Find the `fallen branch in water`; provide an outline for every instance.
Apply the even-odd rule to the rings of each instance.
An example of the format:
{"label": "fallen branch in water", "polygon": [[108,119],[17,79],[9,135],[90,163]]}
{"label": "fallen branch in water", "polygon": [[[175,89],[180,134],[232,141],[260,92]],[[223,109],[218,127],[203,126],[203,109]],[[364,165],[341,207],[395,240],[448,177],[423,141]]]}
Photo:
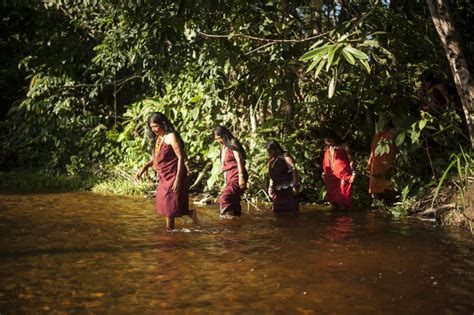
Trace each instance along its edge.
{"label": "fallen branch in water", "polygon": [[415,218],[421,221],[423,221],[436,222],[436,219],[434,218],[427,218],[417,217]]}
{"label": "fallen branch in water", "polygon": [[451,208],[455,208],[456,206],[456,204],[454,203],[449,203],[451,204],[446,204],[438,207],[436,208],[431,207],[426,209],[423,211],[417,214],[417,217],[433,213],[435,214],[438,211],[444,209]]}
{"label": "fallen branch in water", "polygon": [[189,188],[190,190],[195,188],[202,180],[208,171],[210,167],[211,165],[212,167],[212,163],[207,163],[204,167],[202,171],[200,172],[198,176],[194,182]]}
{"label": "fallen branch in water", "polygon": [[[248,199],[249,198],[244,198],[245,201],[249,204],[256,208],[257,210],[261,210],[261,208],[259,207]],[[246,206],[249,208],[249,205]]]}
{"label": "fallen branch in water", "polygon": [[116,166],[115,165],[114,170],[118,172],[116,173],[119,175],[123,178],[128,180],[134,184],[135,186],[140,187],[141,187],[141,184],[132,176],[128,174],[128,173]]}
{"label": "fallen branch in water", "polygon": [[210,194],[204,194],[204,197],[201,193],[200,195],[194,197],[193,199],[193,203],[199,205],[206,205],[210,204],[215,203],[216,199],[215,201],[216,198]]}

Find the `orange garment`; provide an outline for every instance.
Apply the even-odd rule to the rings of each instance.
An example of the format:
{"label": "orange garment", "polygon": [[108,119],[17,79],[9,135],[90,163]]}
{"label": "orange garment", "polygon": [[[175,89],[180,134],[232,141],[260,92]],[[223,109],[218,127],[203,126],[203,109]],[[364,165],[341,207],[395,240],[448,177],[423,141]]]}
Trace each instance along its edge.
{"label": "orange garment", "polygon": [[[369,183],[369,193],[382,193],[387,190],[389,185],[389,180],[385,179],[385,175],[390,168],[392,162],[395,157],[396,150],[395,143],[395,134],[394,130],[389,130],[387,131],[382,131],[376,134],[373,139],[371,145],[371,151],[369,161],[370,182]],[[379,142],[384,139],[388,139],[391,140],[390,148],[389,152],[381,155],[376,155],[375,151]]]}

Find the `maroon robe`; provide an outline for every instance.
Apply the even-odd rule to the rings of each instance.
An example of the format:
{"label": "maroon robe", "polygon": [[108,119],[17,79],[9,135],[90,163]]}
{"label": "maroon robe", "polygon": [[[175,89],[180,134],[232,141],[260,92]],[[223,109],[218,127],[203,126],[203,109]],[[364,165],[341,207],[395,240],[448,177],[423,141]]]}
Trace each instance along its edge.
{"label": "maroon robe", "polygon": [[272,197],[272,210],[277,213],[284,212],[298,212],[299,210],[297,197],[293,193],[292,179],[293,180],[292,172],[285,161],[283,156],[279,156],[269,161],[269,176],[273,182]]}
{"label": "maroon robe", "polygon": [[[225,186],[222,194],[220,197],[220,215],[228,214],[230,215],[241,216],[241,209],[240,200],[245,190],[241,189],[239,186],[239,178],[237,162],[233,153],[232,149],[226,149],[225,157],[224,157],[222,170],[224,171],[225,177]],[[244,166],[244,177],[247,181],[247,173]],[[245,160],[243,160],[243,164],[245,165]]]}
{"label": "maroon robe", "polygon": [[172,189],[173,184],[176,178],[178,167],[178,159],[171,145],[164,142],[162,142],[158,152],[155,152],[155,156],[153,164],[158,173],[159,181],[156,193],[156,211],[168,217],[177,217],[189,214],[188,183],[186,167],[182,173],[181,186],[178,192],[173,192]]}

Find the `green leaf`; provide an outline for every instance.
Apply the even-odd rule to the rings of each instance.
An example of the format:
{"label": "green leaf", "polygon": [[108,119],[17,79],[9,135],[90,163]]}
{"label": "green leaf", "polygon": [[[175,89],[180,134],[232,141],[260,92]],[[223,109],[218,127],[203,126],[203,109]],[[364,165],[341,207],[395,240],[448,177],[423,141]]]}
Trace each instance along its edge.
{"label": "green leaf", "polygon": [[375,152],[375,156],[381,156],[389,152],[390,148],[389,144],[382,141],[378,141],[380,142],[377,144],[374,154]]}
{"label": "green leaf", "polygon": [[310,49],[312,49],[318,46],[322,43],[324,42],[322,41],[324,40],[320,39],[319,40],[312,45],[311,45]]}
{"label": "green leaf", "polygon": [[359,61],[364,67],[369,74],[371,73],[371,69],[370,66],[366,60],[363,60],[359,59]]}
{"label": "green leaf", "polygon": [[403,132],[399,134],[396,139],[396,146],[399,146],[404,142],[406,134],[405,136],[405,132]]}
{"label": "green leaf", "polygon": [[354,56],[359,59],[363,60],[367,60],[368,58],[368,56],[363,52],[351,46],[347,46],[344,48]]}
{"label": "green leaf", "polygon": [[425,126],[426,126],[427,122],[428,121],[424,119],[420,121],[419,122],[419,127],[421,131]]}
{"label": "green leaf", "polygon": [[352,65],[356,64],[355,63],[355,60],[351,53],[345,48],[347,47],[345,47],[342,49],[342,53],[347,61]]}
{"label": "green leaf", "polygon": [[323,67],[325,63],[325,61],[326,60],[322,59],[321,63],[320,63],[315,72],[315,77],[319,77],[318,76]]}
{"label": "green leaf", "polygon": [[199,107],[197,107],[193,109],[192,112],[192,116],[194,120],[197,120],[199,116]]}
{"label": "green leaf", "polygon": [[195,103],[199,101],[200,99],[201,101],[202,95],[195,95],[190,101],[191,103]]}
{"label": "green leaf", "polygon": [[319,54],[323,54],[332,46],[328,45],[327,45],[320,47],[310,51],[306,53],[298,59],[301,61],[305,61],[316,58]]}
{"label": "green leaf", "polygon": [[335,90],[336,82],[336,76],[333,76],[330,81],[329,83],[328,94],[328,98],[332,98],[334,94]]}
{"label": "green leaf", "polygon": [[379,42],[376,40],[366,40],[360,45],[363,46],[368,46],[379,47]]}
{"label": "green leaf", "polygon": [[322,63],[324,63],[324,59],[322,59],[318,58],[314,60],[307,69],[306,72],[310,72],[313,68],[321,62]]}
{"label": "green leaf", "polygon": [[412,144],[416,143],[418,140],[420,136],[420,132],[418,131],[413,130],[411,133],[411,138]]}
{"label": "green leaf", "polygon": [[326,66],[326,71],[330,71],[329,70],[332,65],[332,62],[334,58],[335,54],[336,51],[338,47],[337,46],[333,46],[329,49],[328,54]]}

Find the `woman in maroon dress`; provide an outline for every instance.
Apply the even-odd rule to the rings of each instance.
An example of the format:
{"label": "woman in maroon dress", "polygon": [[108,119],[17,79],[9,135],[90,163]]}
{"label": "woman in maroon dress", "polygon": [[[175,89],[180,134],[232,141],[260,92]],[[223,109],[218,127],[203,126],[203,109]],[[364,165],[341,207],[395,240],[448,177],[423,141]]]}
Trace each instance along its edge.
{"label": "woman in maroon dress", "polygon": [[438,116],[442,115],[449,108],[450,104],[450,98],[447,86],[430,71],[424,71],[421,76],[422,84],[422,109],[427,112],[433,115]]}
{"label": "woman in maroon dress", "polygon": [[156,195],[156,211],[162,214],[166,217],[166,225],[168,230],[174,230],[175,217],[179,217],[185,215],[190,216],[195,224],[199,224],[196,210],[189,210],[188,189],[188,183],[187,170],[184,162],[185,158],[184,144],[180,136],[175,130],[165,115],[154,111],[148,119],[148,129],[151,140],[152,159],[136,174],[139,180],[152,164],[157,171],[159,180]]}
{"label": "woman in maroon dress", "polygon": [[220,197],[220,215],[223,217],[241,216],[241,209],[240,200],[246,188],[246,183],[248,178],[248,174],[245,165],[246,153],[239,141],[234,137],[228,129],[222,126],[217,126],[214,130],[214,135],[215,139],[221,146],[221,153],[220,157],[221,163],[221,169],[224,173],[225,181],[224,191]]}
{"label": "woman in maroon dress", "polygon": [[289,154],[282,149],[278,142],[274,141],[270,141],[266,146],[269,157],[269,173],[270,181],[268,191],[269,194],[272,199],[272,208],[275,213],[288,212],[299,212],[297,195],[299,191],[298,175],[295,166],[295,161]]}

